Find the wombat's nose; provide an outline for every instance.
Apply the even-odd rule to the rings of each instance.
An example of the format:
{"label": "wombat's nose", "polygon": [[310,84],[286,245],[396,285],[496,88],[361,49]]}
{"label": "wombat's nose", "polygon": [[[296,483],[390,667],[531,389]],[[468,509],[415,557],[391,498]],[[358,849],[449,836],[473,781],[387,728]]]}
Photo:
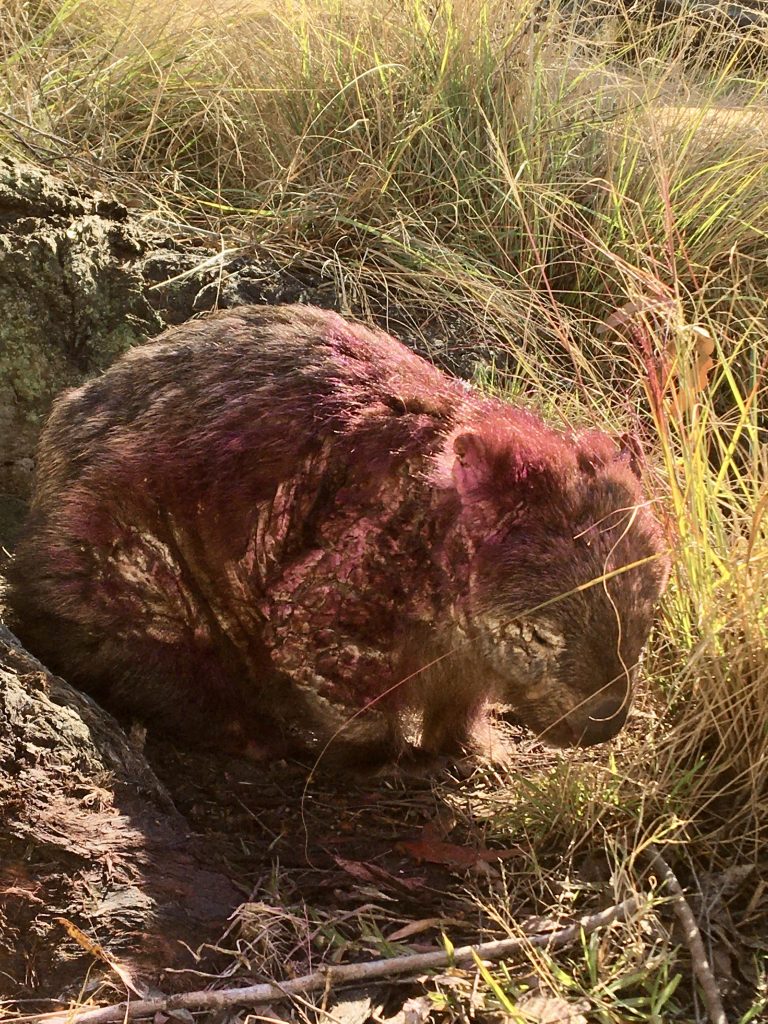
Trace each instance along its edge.
{"label": "wombat's nose", "polygon": [[622,728],[627,718],[629,702],[624,699],[605,699],[583,708],[583,714],[578,722],[574,719],[569,721],[571,728],[574,732],[576,745],[583,746],[595,745],[606,741],[614,737]]}

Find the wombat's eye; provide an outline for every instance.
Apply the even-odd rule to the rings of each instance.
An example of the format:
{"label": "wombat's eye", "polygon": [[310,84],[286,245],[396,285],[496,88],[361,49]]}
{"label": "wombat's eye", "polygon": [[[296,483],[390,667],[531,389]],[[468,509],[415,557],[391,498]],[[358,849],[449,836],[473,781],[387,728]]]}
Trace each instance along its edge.
{"label": "wombat's eye", "polygon": [[541,645],[547,647],[552,646],[551,638],[544,634],[538,628],[534,627],[532,629],[532,639]]}
{"label": "wombat's eye", "polygon": [[573,543],[582,545],[588,548],[591,547],[592,539],[590,535],[587,531],[584,531],[579,533],[573,534]]}
{"label": "wombat's eye", "polygon": [[561,649],[564,645],[564,639],[561,633],[557,632],[544,624],[531,624],[531,636],[534,641],[543,647],[550,649]]}

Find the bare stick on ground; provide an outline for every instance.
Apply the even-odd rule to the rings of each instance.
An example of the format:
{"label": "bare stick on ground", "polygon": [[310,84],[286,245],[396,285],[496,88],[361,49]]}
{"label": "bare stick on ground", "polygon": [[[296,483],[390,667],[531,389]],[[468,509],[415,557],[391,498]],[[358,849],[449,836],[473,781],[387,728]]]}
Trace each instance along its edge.
{"label": "bare stick on ground", "polygon": [[518,954],[530,947],[557,949],[567,945],[583,934],[588,934],[616,922],[627,921],[646,903],[641,897],[630,897],[622,903],[595,914],[582,917],[569,926],[553,932],[490,942],[456,948],[452,956],[441,950],[363,963],[323,968],[311,974],[282,983],[265,983],[240,988],[192,992],[122,1003],[104,1007],[16,1018],[14,1024],[106,1024],[142,1017],[150,1017],[159,1012],[183,1009],[195,1011],[249,1006],[352,983],[371,982],[397,975],[409,974],[416,975],[426,970],[443,968],[473,960],[475,955],[484,960],[500,959]]}
{"label": "bare stick on ground", "polygon": [[646,852],[651,864],[666,884],[671,896],[671,905],[683,928],[685,941],[691,955],[694,973],[701,987],[703,1000],[711,1024],[728,1024],[717,983],[707,957],[700,931],[683,891],[682,887],[673,871],[656,847],[651,845]]}

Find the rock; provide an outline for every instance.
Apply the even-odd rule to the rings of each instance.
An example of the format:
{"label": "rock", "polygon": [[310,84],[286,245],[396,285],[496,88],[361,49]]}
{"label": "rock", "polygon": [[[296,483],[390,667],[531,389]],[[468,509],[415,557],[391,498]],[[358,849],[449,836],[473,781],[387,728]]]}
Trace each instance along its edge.
{"label": "rock", "polygon": [[[0,870],[0,974],[3,994],[8,997],[50,996],[78,988],[95,958],[73,936],[67,922],[76,926],[124,968],[136,983],[174,985],[162,975],[165,968],[193,965],[188,947],[213,939],[238,901],[236,891],[222,875],[205,865],[182,818],[138,749],[133,747],[114,719],[27,654],[9,632],[0,625]],[[110,972],[110,968],[97,958],[96,970]]]}
{"label": "rock", "polygon": [[0,305],[4,315],[0,330],[0,495],[24,499],[31,488],[36,440],[55,394],[105,370],[125,349],[201,312],[248,303],[300,301],[335,307],[332,281],[320,282],[309,272],[283,270],[257,251],[222,258],[212,241],[193,237],[173,238],[147,227],[116,200],[68,184],[44,170],[0,157]]}
{"label": "rock", "polygon": [[143,296],[143,281],[137,262],[147,246],[121,204],[96,194],[90,195],[35,168],[4,158],[0,159],[0,307],[4,312],[0,331],[0,492],[23,497],[29,491],[35,440],[55,393],[101,371],[132,343],[162,329],[162,321]]}

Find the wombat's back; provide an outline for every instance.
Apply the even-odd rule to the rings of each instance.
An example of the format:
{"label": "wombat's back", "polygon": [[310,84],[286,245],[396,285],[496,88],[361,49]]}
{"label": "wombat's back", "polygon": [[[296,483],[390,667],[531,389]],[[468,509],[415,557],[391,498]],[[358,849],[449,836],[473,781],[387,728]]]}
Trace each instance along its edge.
{"label": "wombat's back", "polygon": [[[211,694],[201,695],[200,679],[215,695],[223,715],[229,702],[233,721],[254,703],[264,721],[263,709],[280,705],[280,689],[262,633],[268,588],[287,563],[320,542],[315,535],[351,481],[372,481],[372,490],[384,488],[398,465],[410,464],[416,481],[472,392],[452,381],[390,337],[321,310],[299,307],[244,307],[170,330],[156,341],[130,351],[101,377],[59,397],[41,437],[33,508],[12,569],[11,605],[20,637],[57,672],[117,705],[174,721],[181,706],[192,721],[198,694],[203,721]],[[394,502],[408,495],[400,482]]]}
{"label": "wombat's back", "polygon": [[331,312],[304,306],[242,307],[171,329],[155,341],[133,349],[103,375],[58,397],[39,443],[34,507],[48,507],[62,489],[95,467],[130,486],[134,471],[143,477],[154,466],[162,483],[181,487],[230,485],[229,472],[242,472],[243,452],[252,452],[251,467],[273,487],[275,481],[293,474],[307,441],[331,436],[362,415],[374,419],[378,405],[401,413],[423,413],[441,422],[468,398],[466,390],[387,335],[347,321]]}

